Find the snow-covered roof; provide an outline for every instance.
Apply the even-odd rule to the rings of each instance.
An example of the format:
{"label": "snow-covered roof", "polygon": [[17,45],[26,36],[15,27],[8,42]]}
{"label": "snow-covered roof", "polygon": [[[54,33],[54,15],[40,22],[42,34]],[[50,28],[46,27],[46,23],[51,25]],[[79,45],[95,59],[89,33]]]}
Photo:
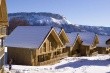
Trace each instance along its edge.
{"label": "snow-covered roof", "polygon": [[100,47],[108,47],[110,46],[106,44],[106,42],[109,38],[110,40],[110,36],[98,35],[99,43],[97,46]]}
{"label": "snow-covered roof", "polygon": [[4,44],[6,47],[14,47],[29,48],[39,48],[42,43],[46,37],[49,32],[50,32],[51,28],[50,26],[19,26],[5,39]]}
{"label": "snow-covered roof", "polygon": [[95,37],[95,33],[87,32],[73,32],[71,33],[67,33],[68,37],[69,37],[69,41],[70,41],[69,45],[72,46],[77,36],[78,34],[79,36],[83,42],[81,43],[84,45],[92,45]]}
{"label": "snow-covered roof", "polygon": [[66,45],[68,46],[72,46],[74,43],[77,37],[78,33],[73,33],[75,32],[71,33],[66,33],[68,37],[69,41],[70,42]]}
{"label": "snow-covered roof", "polygon": [[74,34],[77,33],[75,34],[79,34],[80,37],[83,42],[81,43],[84,45],[92,45],[95,37],[95,33],[89,32],[74,32]]}
{"label": "snow-covered roof", "polygon": [[83,41],[82,44],[85,45],[92,45],[95,37],[95,33],[89,32],[79,32],[79,35],[82,41]]}

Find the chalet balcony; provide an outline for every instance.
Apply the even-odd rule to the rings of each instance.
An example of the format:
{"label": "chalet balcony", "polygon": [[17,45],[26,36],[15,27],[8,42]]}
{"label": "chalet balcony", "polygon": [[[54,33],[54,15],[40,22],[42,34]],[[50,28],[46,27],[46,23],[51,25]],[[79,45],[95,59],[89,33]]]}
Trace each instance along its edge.
{"label": "chalet balcony", "polygon": [[0,48],[0,69],[1,69],[4,63],[4,49],[2,48]]}
{"label": "chalet balcony", "polygon": [[42,62],[38,62],[38,65],[43,65],[54,64],[59,61],[63,58],[67,57],[68,55],[68,53],[63,53],[61,54],[56,55],[52,58],[51,58],[48,60]]}
{"label": "chalet balcony", "polygon": [[0,34],[0,38],[6,37],[8,35],[2,34]]}
{"label": "chalet balcony", "polygon": [[92,53],[91,56],[96,56],[98,53],[98,51],[96,51]]}
{"label": "chalet balcony", "polygon": [[4,49],[2,48],[0,48],[0,58],[4,53]]}
{"label": "chalet balcony", "polygon": [[59,58],[55,58],[42,62],[38,62],[38,65],[41,65],[39,66],[44,65],[54,64],[59,61]]}
{"label": "chalet balcony", "polygon": [[63,58],[67,57],[68,56],[68,52],[64,53],[62,53],[56,56],[62,59]]}
{"label": "chalet balcony", "polygon": [[4,26],[0,26],[0,38],[5,37],[6,37],[6,34],[7,30],[6,32],[7,28]]}
{"label": "chalet balcony", "polygon": [[91,45],[90,48],[90,50],[94,50],[96,47],[96,45]]}

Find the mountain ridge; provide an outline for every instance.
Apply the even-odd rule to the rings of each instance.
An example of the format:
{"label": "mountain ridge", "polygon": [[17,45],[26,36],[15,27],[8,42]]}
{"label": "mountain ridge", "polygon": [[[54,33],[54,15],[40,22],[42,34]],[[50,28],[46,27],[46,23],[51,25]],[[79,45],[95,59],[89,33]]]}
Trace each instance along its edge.
{"label": "mountain ridge", "polygon": [[[50,13],[44,12],[37,12],[39,13],[31,12],[27,13],[29,12],[20,12],[18,13],[10,13],[8,14],[9,18],[9,22],[13,21],[11,20],[13,19],[20,20],[24,20],[29,24],[27,25],[36,26],[48,26],[63,27],[64,28],[66,32],[78,32],[76,31],[80,32],[83,31],[81,32],[87,31],[92,32],[103,35],[110,35],[109,31],[110,33],[110,27],[96,26],[81,25],[73,24],[68,20],[66,19],[67,18],[59,14]],[[9,24],[11,25],[10,22]]]}

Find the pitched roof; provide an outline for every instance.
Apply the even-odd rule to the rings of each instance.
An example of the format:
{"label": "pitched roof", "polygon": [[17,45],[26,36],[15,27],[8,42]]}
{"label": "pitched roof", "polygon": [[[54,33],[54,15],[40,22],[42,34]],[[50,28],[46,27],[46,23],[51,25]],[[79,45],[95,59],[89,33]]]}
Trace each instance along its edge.
{"label": "pitched roof", "polygon": [[110,40],[110,36],[98,35],[99,40],[99,44],[96,46],[101,47],[107,47],[110,46],[106,44],[106,42],[109,38]]}
{"label": "pitched roof", "polygon": [[73,32],[80,35],[79,36],[83,42],[81,43],[84,45],[92,45],[95,37],[95,33],[89,32]]}
{"label": "pitched roof", "polygon": [[78,33],[77,33],[71,32],[73,33],[67,33],[67,35],[69,39],[69,44],[68,42],[67,46],[72,46],[75,42],[78,35]]}
{"label": "pitched roof", "polygon": [[48,34],[51,30],[52,28],[49,26],[19,26],[5,39],[4,44],[5,46],[10,47],[14,47],[29,48],[39,48],[42,43]]}
{"label": "pitched roof", "polygon": [[54,27],[54,28],[59,36],[62,35],[63,35],[63,38],[67,41],[65,42],[69,43],[69,40],[67,35],[66,34],[66,33],[63,28]]}
{"label": "pitched roof", "polygon": [[96,33],[88,32],[79,32],[79,35],[82,41],[83,41],[82,44],[85,45],[92,45],[96,35],[94,34]]}

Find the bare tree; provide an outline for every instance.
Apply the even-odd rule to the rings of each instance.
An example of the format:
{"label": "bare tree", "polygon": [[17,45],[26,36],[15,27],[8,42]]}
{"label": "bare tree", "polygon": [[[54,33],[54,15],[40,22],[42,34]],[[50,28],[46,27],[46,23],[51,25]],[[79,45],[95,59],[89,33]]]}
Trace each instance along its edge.
{"label": "bare tree", "polygon": [[18,26],[29,26],[29,22],[26,20],[21,19],[17,18],[13,18],[9,21],[8,34],[9,34]]}

